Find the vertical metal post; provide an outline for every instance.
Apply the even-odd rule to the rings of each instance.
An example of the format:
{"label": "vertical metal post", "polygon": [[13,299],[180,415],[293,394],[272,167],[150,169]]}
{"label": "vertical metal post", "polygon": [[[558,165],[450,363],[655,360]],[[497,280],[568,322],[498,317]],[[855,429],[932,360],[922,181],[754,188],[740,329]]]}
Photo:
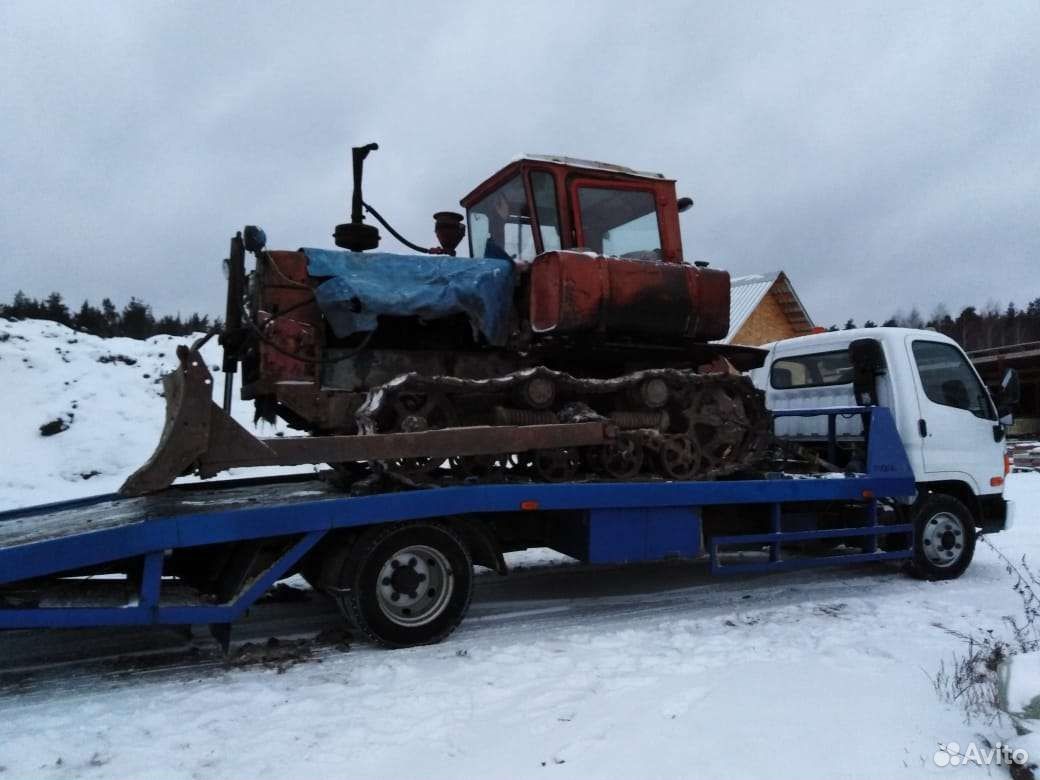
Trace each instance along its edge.
{"label": "vertical metal post", "polygon": [[867,525],[872,528],[874,534],[865,537],[864,552],[869,553],[875,553],[878,549],[878,531],[880,530],[878,513],[877,508],[878,503],[876,498],[871,498],[867,504]]}
{"label": "vertical metal post", "polygon": [[224,348],[224,352],[222,369],[225,375],[223,405],[224,411],[230,414],[233,397],[232,395],[234,374],[237,370],[242,326],[242,299],[245,287],[245,249],[242,233],[238,232],[231,240],[228,262],[228,280],[224,331],[220,340]]}
{"label": "vertical metal post", "polygon": [[233,393],[234,371],[224,371],[223,410],[230,415],[233,399]]}
{"label": "vertical metal post", "polygon": [[164,551],[150,553],[144,556],[139,590],[138,607],[142,609],[154,609],[158,604],[160,592]]}
{"label": "vertical metal post", "polygon": [[[781,534],[781,504],[775,503],[770,506],[771,518],[771,529],[773,534]],[[771,545],[770,550],[770,562],[779,562],[782,557],[781,553],[780,540],[776,538]]]}

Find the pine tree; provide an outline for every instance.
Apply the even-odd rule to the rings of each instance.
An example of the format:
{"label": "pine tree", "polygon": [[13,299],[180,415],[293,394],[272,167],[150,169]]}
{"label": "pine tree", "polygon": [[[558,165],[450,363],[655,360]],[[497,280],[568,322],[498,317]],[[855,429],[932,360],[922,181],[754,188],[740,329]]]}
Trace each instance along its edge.
{"label": "pine tree", "polygon": [[131,297],[130,301],[124,308],[121,314],[121,326],[119,335],[139,339],[147,338],[155,333],[155,321],[150,308],[136,297]]}
{"label": "pine tree", "polygon": [[40,317],[41,313],[41,307],[38,301],[27,296],[22,290],[18,290],[14,297],[13,303],[6,311],[6,315],[17,319],[34,318]]}
{"label": "pine tree", "polygon": [[189,318],[185,324],[184,334],[188,334],[209,331],[211,327],[208,316],[201,316],[196,313]]}
{"label": "pine tree", "polygon": [[106,297],[102,301],[102,314],[104,321],[104,331],[101,335],[108,337],[118,335],[121,329],[120,315],[111,299]]}
{"label": "pine tree", "polygon": [[162,317],[156,321],[154,330],[156,334],[177,336],[185,334],[185,329],[183,321],[182,323],[179,313],[176,317],[168,315]]}
{"label": "pine tree", "polygon": [[93,306],[85,299],[78,312],[73,318],[73,324],[77,329],[92,335],[100,336],[104,336],[107,330],[105,318],[102,311]]}
{"label": "pine tree", "polygon": [[64,302],[60,293],[56,292],[52,292],[46,299],[44,304],[45,316],[44,318],[67,326],[71,324],[71,317],[67,306]]}

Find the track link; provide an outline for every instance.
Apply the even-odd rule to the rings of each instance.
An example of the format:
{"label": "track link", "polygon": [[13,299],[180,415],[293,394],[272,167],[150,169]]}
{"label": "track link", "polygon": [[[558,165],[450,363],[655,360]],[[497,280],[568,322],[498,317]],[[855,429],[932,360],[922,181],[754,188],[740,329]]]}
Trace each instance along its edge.
{"label": "track link", "polygon": [[[675,480],[708,480],[751,468],[764,456],[771,436],[762,395],[746,377],[721,373],[701,374],[691,370],[665,368],[640,371],[606,379],[577,377],[542,366],[489,379],[474,380],[448,376],[403,375],[370,391],[357,416],[361,434],[485,425],[539,425],[597,420],[610,422],[619,430],[616,439],[604,446],[556,450],[516,451],[506,439],[501,455],[450,458],[448,462],[455,476],[478,478],[525,474],[540,481],[558,482],[591,477],[626,481],[648,474]],[[441,465],[432,458],[384,461],[383,469],[411,480],[429,475]]]}

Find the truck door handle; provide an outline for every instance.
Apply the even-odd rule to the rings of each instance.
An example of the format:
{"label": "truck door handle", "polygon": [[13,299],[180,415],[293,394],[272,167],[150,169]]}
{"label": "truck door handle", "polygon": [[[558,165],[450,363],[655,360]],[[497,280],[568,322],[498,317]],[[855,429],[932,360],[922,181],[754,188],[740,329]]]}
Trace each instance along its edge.
{"label": "truck door handle", "polygon": [[927,437],[928,435],[927,422],[923,419],[919,419],[918,424],[920,434],[922,438]]}

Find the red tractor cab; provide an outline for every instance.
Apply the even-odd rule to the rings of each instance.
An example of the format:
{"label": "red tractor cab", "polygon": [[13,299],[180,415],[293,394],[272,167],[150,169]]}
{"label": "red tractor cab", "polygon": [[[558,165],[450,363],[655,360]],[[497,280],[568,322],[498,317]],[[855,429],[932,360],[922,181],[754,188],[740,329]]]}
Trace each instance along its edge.
{"label": "red tractor cab", "polygon": [[564,157],[527,155],[508,164],[459,201],[466,210],[471,257],[504,257],[529,262],[542,253],[557,250],[587,251],[602,256],[679,263],[683,262],[678,213],[693,204],[689,198],[677,200],[674,181],[660,174],[635,171],[626,167]]}
{"label": "red tractor cab", "polygon": [[503,168],[459,201],[466,210],[471,257],[510,259],[530,273],[526,287],[530,327],[537,334],[612,334],[705,342],[724,337],[729,325],[729,277],[726,272],[683,264],[678,214],[693,204],[689,198],[677,199],[674,181],[660,174],[640,172],[625,167],[563,157],[524,156]]}

